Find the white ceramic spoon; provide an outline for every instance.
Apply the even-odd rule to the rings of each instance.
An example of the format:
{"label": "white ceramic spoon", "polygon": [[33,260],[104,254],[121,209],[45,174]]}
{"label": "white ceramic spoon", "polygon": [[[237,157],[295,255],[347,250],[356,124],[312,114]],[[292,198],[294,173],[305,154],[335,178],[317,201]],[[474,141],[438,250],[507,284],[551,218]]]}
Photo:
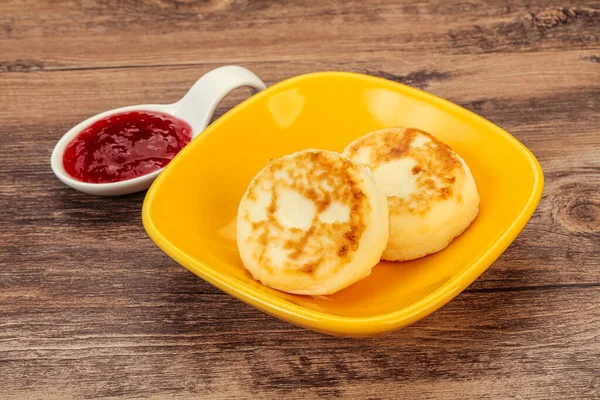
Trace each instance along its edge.
{"label": "white ceramic spoon", "polygon": [[199,135],[207,127],[218,104],[228,93],[237,88],[247,86],[259,91],[265,89],[264,83],[252,72],[242,67],[236,66],[225,66],[210,71],[204,75],[196,82],[182,99],[174,103],[165,105],[148,104],[129,106],[115,109],[98,114],[78,124],[69,130],[55,145],[51,158],[51,167],[56,176],[67,185],[77,190],[90,194],[104,196],[113,196],[133,193],[147,189],[162,170],[161,169],[139,177],[123,181],[108,183],[90,183],[79,181],[68,174],[65,170],[63,164],[63,154],[68,144],[84,129],[99,120],[117,113],[136,111],[154,111],[168,114],[188,123],[192,129],[192,139]]}

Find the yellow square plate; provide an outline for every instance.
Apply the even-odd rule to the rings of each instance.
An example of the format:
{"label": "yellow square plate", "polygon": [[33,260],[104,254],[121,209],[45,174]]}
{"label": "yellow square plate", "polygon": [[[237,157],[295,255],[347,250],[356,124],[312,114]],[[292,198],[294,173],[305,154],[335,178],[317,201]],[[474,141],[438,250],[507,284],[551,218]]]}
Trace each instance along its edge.
{"label": "yellow square plate", "polygon": [[[539,164],[530,151],[505,131],[484,119],[450,102],[413,88],[383,79],[353,73],[325,72],[305,75],[286,80],[259,93],[227,113],[181,151],[156,180],[148,192],[143,206],[143,221],[148,234],[163,251],[192,272],[229,294],[269,314],[298,325],[321,332],[345,336],[369,336],[395,330],[415,322],[439,308],[463,290],[490,266],[518,235],[538,204],[543,186],[543,176]],[[268,288],[253,280],[244,268],[238,255],[235,238],[235,220],[238,203],[251,179],[270,159],[307,148],[316,148],[340,151],[351,141],[371,131],[392,126],[414,127],[430,132],[448,144],[466,160],[475,178],[481,198],[480,213],[470,228],[443,251],[415,261],[400,263],[381,262],[367,278],[331,296],[306,296],[292,295]]]}

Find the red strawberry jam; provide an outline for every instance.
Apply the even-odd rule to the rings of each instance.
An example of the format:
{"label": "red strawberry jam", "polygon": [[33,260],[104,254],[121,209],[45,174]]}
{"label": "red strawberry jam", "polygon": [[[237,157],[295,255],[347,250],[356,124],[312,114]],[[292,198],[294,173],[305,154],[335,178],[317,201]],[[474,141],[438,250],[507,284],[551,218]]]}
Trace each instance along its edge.
{"label": "red strawberry jam", "polygon": [[67,146],[63,156],[63,164],[67,173],[76,179],[84,182],[97,183],[117,182],[139,177],[163,168],[191,139],[191,127],[185,122],[163,113],[147,111],[135,111],[115,114],[95,122],[83,130]]}

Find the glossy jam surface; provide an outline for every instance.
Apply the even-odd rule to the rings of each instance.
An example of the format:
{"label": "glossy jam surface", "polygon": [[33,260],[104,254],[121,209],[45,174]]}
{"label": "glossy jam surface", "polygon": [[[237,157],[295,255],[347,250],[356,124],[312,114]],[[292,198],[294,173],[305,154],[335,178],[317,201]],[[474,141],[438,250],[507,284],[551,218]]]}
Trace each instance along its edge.
{"label": "glossy jam surface", "polygon": [[191,127],[185,122],[163,113],[144,111],[135,111],[111,115],[96,122],[81,131],[77,137],[70,142],[64,152],[63,163],[66,172],[77,180],[92,183],[103,183],[123,181],[145,175],[164,167],[191,139]]}

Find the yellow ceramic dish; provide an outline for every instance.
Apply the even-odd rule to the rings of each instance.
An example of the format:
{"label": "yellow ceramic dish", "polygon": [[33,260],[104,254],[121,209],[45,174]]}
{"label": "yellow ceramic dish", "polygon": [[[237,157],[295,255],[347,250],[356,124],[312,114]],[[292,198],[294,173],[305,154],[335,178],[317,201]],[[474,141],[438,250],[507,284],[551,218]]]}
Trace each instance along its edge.
{"label": "yellow ceramic dish", "polygon": [[[538,204],[543,186],[543,174],[537,161],[530,151],[504,130],[463,108],[430,94],[391,81],[353,73],[326,72],[305,75],[286,80],[252,97],[223,116],[184,149],[158,177],[148,192],[143,206],[143,223],[149,235],[159,247],[180,264],[218,288],[267,313],[300,326],[329,334],[345,336],[369,336],[392,331],[411,324],[438,309],[462,291],[489,267],[518,235]],[[474,175],[481,198],[480,213],[472,225],[443,251],[415,261],[401,263],[381,262],[367,278],[331,296],[299,296],[273,290],[252,279],[239,258],[235,238],[235,223],[237,206],[249,182],[269,159],[307,148],[327,149],[341,152],[348,143],[368,132],[391,126],[415,127],[430,132],[449,145],[465,159]]]}

